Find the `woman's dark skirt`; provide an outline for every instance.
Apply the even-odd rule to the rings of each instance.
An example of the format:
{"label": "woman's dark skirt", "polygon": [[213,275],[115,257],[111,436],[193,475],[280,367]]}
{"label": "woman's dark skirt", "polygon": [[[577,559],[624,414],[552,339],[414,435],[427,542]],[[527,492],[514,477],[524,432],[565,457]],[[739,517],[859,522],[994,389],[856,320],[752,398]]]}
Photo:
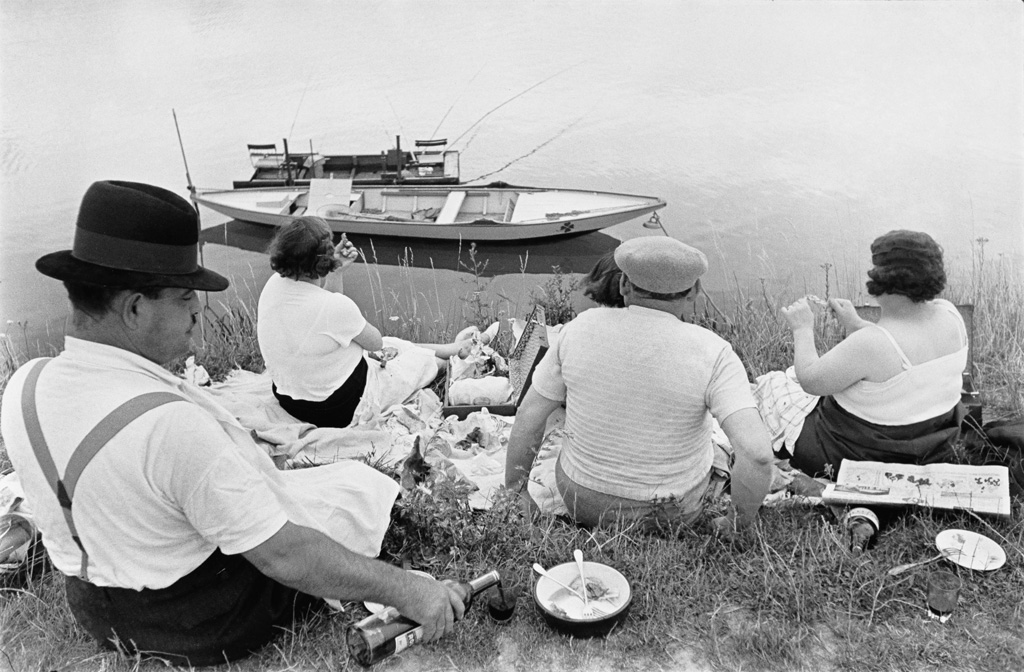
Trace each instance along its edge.
{"label": "woman's dark skirt", "polygon": [[959,436],[961,421],[966,413],[961,403],[948,412],[934,418],[913,424],[894,426],[874,424],[855,416],[838,404],[832,396],[822,398],[806,419],[802,430],[795,444],[790,465],[812,476],[829,476],[834,479],[844,459],[862,460],[908,464],[927,464],[951,461],[954,457],[953,448]]}
{"label": "woman's dark skirt", "polygon": [[284,410],[299,420],[320,427],[346,428],[351,423],[366,386],[368,367],[365,358],[361,358],[359,363],[346,381],[328,398],[319,402],[298,399],[279,393],[275,385],[272,386],[273,393]]}

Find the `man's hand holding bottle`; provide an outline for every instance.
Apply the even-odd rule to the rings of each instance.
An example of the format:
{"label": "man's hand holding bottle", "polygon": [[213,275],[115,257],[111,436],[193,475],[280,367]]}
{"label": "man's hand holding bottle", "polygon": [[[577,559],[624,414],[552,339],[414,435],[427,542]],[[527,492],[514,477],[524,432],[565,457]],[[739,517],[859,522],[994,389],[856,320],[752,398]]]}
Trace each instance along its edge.
{"label": "man's hand holding bottle", "polygon": [[407,589],[403,591],[403,601],[395,606],[401,614],[423,626],[423,641],[430,642],[454,631],[454,623],[462,618],[465,612],[465,599],[458,584],[439,581],[407,573]]}

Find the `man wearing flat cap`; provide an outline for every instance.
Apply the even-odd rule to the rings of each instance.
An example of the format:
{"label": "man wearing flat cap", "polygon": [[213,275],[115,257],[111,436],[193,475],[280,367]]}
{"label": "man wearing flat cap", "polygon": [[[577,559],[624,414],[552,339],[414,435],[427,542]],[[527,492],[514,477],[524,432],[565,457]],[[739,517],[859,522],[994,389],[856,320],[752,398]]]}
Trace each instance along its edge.
{"label": "man wearing flat cap", "polygon": [[398,488],[390,479],[360,463],[337,465],[338,481],[357,480],[372,491],[361,510],[347,511],[346,522],[333,527],[313,513],[296,477],[319,469],[279,472],[236,419],[205,392],[167,372],[163,365],[188,353],[200,309],[196,291],[222,291],[229,281],[197,264],[198,215],[189,202],[159,187],[129,182],[97,182],[86,192],[79,211],[73,249],[49,254],[36,261],[39,272],[65,282],[73,313],[64,351],[58,357],[31,360],[13,375],[3,396],[0,430],[53,564],[65,575],[68,602],[78,623],[102,644],[190,665],[219,664],[257,649],[322,598],[389,603],[424,626],[426,640],[442,636],[464,610],[457,591],[365,556],[377,554]]}
{"label": "man wearing flat cap", "polygon": [[772,452],[743,367],[728,343],[707,329],[682,321],[682,313],[699,291],[699,277],[708,269],[705,254],[675,239],[660,236],[631,239],[618,246],[613,257],[623,274],[619,284],[626,308],[598,307],[586,310],[564,327],[557,341],[538,365],[511,432],[506,464],[506,487],[520,492],[527,507],[535,507],[526,485],[549,415],[565,403],[564,441],[555,467],[556,487],[567,509],[578,523],[588,526],[608,524],[619,519],[640,520],[646,525],[672,521],[690,523],[699,519],[712,487],[712,417],[718,420],[735,450],[731,490],[734,509],[713,523],[716,529],[728,533],[752,523],[770,484]]}

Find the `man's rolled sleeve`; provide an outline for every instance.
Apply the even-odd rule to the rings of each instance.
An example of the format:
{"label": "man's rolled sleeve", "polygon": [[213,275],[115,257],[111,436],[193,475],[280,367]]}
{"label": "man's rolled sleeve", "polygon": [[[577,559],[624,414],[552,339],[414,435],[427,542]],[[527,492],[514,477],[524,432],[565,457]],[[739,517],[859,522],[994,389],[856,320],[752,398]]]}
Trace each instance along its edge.
{"label": "man's rolled sleeve", "polygon": [[566,401],[566,388],[562,373],[559,348],[556,347],[548,350],[537,365],[532,375],[531,386],[540,394],[551,401]]}
{"label": "man's rolled sleeve", "polygon": [[712,375],[707,388],[706,403],[714,418],[720,423],[737,411],[747,408],[758,408],[751,390],[751,386],[742,363],[731,347],[727,346],[721,350],[713,368]]}

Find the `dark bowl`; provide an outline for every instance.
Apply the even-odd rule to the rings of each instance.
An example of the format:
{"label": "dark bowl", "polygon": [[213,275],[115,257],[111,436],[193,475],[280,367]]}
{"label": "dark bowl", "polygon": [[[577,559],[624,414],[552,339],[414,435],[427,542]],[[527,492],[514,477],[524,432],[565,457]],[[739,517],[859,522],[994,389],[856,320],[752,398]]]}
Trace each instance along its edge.
{"label": "dark bowl", "polygon": [[[546,622],[557,631],[579,638],[584,638],[607,635],[628,613],[632,597],[631,587],[627,579],[612,567],[597,562],[584,562],[584,570],[591,593],[607,591],[608,597],[601,599],[591,599],[593,606],[603,612],[587,619],[582,616],[583,605],[581,600],[554,581],[542,576],[537,579],[533,592],[534,601]],[[581,585],[578,567],[575,562],[569,562],[547,569],[548,573],[565,585],[578,589]]]}

